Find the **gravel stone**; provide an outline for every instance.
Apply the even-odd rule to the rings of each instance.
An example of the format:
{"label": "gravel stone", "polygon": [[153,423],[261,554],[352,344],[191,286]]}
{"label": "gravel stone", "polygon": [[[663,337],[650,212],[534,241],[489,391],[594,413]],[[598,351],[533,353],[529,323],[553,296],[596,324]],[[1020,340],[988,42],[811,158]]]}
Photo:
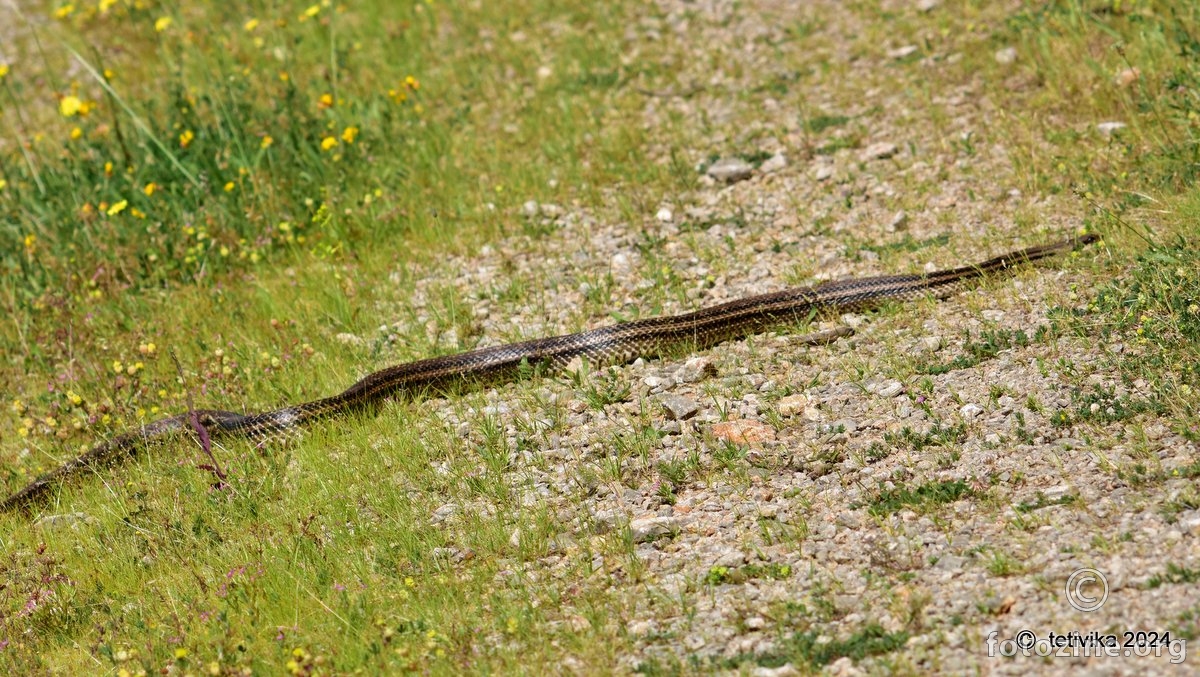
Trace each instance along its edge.
{"label": "gravel stone", "polygon": [[898,381],[892,381],[885,384],[877,391],[877,395],[882,398],[892,398],[903,392],[903,385]]}
{"label": "gravel stone", "polygon": [[630,528],[634,542],[641,543],[653,541],[678,531],[680,527],[677,519],[673,517],[662,517],[657,516],[633,520],[630,523]]}
{"label": "gravel stone", "polygon": [[803,412],[808,405],[809,399],[806,395],[800,394],[793,394],[780,399],[776,404],[776,409],[781,416],[791,417]]}
{"label": "gravel stone", "polygon": [[754,168],[748,163],[738,158],[722,158],[713,163],[706,171],[707,175],[715,180],[731,184],[748,179],[753,175]]}
{"label": "gravel stone", "polygon": [[743,419],[715,423],[710,429],[714,437],[738,444],[752,444],[776,440],[776,434],[773,428],[759,421]]}
{"label": "gravel stone", "polygon": [[788,161],[785,155],[780,152],[767,159],[760,167],[760,171],[764,173],[774,173],[785,169],[788,165]]}
{"label": "gravel stone", "polygon": [[706,378],[712,377],[717,375],[718,371],[711,358],[707,357],[695,357],[687,360],[683,366],[676,372],[675,376],[680,382],[687,383],[696,383]]}
{"label": "gravel stone", "polygon": [[939,351],[942,347],[942,340],[940,336],[924,336],[917,340],[911,351],[914,354],[925,354]]}
{"label": "gravel stone", "polygon": [[699,410],[699,406],[696,401],[690,398],[676,395],[668,395],[661,398],[660,402],[665,410],[669,418],[673,420],[680,421],[688,419],[695,415]]}
{"label": "gravel stone", "polygon": [[890,158],[896,155],[899,150],[896,144],[888,142],[879,142],[869,145],[862,153],[860,158],[864,161],[886,159]]}

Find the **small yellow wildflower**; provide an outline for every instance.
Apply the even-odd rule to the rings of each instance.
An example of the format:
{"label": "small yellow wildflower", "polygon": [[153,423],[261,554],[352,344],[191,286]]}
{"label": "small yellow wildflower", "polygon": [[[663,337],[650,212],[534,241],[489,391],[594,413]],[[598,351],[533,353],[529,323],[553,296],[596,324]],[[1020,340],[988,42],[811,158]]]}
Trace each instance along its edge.
{"label": "small yellow wildflower", "polygon": [[31,234],[27,234],[23,239],[25,250],[26,248],[27,253],[32,254],[36,249],[36,243],[37,239],[35,235]]}
{"label": "small yellow wildflower", "polygon": [[105,163],[104,168],[104,172],[107,177],[111,177],[113,173],[113,165],[111,161]]}
{"label": "small yellow wildflower", "polygon": [[149,182],[151,183],[147,183],[143,189],[144,194],[147,196],[152,196],[158,186],[153,182]]}
{"label": "small yellow wildflower", "polygon": [[0,190],[3,190],[7,185],[7,181],[4,179],[0,178]]}
{"label": "small yellow wildflower", "polygon": [[278,224],[277,228],[282,232],[289,232],[291,229],[291,225],[288,221],[283,221]]}
{"label": "small yellow wildflower", "polygon": [[83,136],[83,130],[79,127],[74,127],[70,132],[69,137],[73,140],[77,140]]}
{"label": "small yellow wildflower", "polygon": [[81,100],[77,97],[73,95],[66,95],[60,101],[60,113],[65,117],[72,117],[78,114],[83,105]]}
{"label": "small yellow wildflower", "polygon": [[331,150],[337,146],[338,142],[336,138],[331,136],[327,136],[321,140],[321,148],[327,151]]}
{"label": "small yellow wildflower", "polygon": [[225,184],[224,187],[225,192],[229,192],[233,191],[235,187],[235,183],[231,181]]}
{"label": "small yellow wildflower", "polygon": [[321,7],[317,3],[307,8],[304,13],[304,17],[311,18],[317,15],[321,11]]}
{"label": "small yellow wildflower", "polygon": [[170,17],[162,17],[157,19],[154,25],[155,31],[160,32],[164,31],[173,23],[173,19]]}
{"label": "small yellow wildflower", "polygon": [[55,17],[62,20],[74,12],[75,8],[73,4],[68,4],[61,6],[55,10]]}
{"label": "small yellow wildflower", "polygon": [[48,427],[53,428],[57,427],[58,423],[56,419],[52,416],[48,416],[43,420]]}
{"label": "small yellow wildflower", "polygon": [[253,31],[259,24],[259,20],[252,18],[244,23],[243,29],[248,32]]}
{"label": "small yellow wildflower", "polygon": [[345,128],[341,136],[343,141],[348,144],[353,144],[359,132],[358,128],[354,126],[350,126]]}
{"label": "small yellow wildflower", "polygon": [[111,206],[107,211],[108,216],[115,216],[120,213],[127,208],[128,204],[128,200],[120,200]]}
{"label": "small yellow wildflower", "polygon": [[115,373],[119,373],[124,370],[124,366],[122,362],[117,360],[112,363],[112,368]]}
{"label": "small yellow wildflower", "polygon": [[8,64],[0,63],[0,80],[7,76],[10,70]]}
{"label": "small yellow wildflower", "polygon": [[407,99],[407,92],[403,90],[389,89],[388,94],[391,99],[398,104],[403,104]]}
{"label": "small yellow wildflower", "polygon": [[82,398],[77,394],[73,391],[69,390],[66,394],[67,398],[73,405],[78,406],[82,402]]}
{"label": "small yellow wildflower", "polygon": [[194,132],[190,130],[186,130],[179,135],[180,146],[186,149],[195,138]]}
{"label": "small yellow wildflower", "polygon": [[331,94],[326,93],[321,95],[318,102],[318,107],[324,109],[332,107],[335,103]]}
{"label": "small yellow wildflower", "polygon": [[414,91],[418,90],[420,86],[419,80],[410,75],[405,77],[405,86]]}
{"label": "small yellow wildflower", "polygon": [[132,208],[130,213],[133,217],[140,219],[144,219],[146,216],[146,214],[137,208]]}
{"label": "small yellow wildflower", "polygon": [[107,14],[111,7],[116,4],[117,0],[99,0],[98,9],[101,14]]}
{"label": "small yellow wildflower", "polygon": [[188,649],[181,647],[175,650],[174,654],[177,659],[181,659],[185,658],[188,654]]}
{"label": "small yellow wildflower", "polygon": [[273,139],[270,135],[266,135],[261,139],[260,147],[263,149],[269,148],[273,143]]}
{"label": "small yellow wildflower", "polygon": [[105,68],[102,73],[103,76],[106,81],[111,81],[116,78],[116,73],[110,69]]}

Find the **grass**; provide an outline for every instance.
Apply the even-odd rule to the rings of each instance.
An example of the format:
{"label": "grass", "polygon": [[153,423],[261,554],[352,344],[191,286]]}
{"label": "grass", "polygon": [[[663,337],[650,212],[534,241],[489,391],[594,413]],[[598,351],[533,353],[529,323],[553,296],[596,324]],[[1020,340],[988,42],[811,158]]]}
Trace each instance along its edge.
{"label": "grass", "polygon": [[[0,376],[8,402],[0,423],[0,480],[12,490],[99,439],[196,404],[255,411],[335,393],[372,368],[517,336],[487,335],[476,311],[486,297],[494,315],[562,302],[510,257],[491,288],[467,295],[450,275],[423,277],[506,237],[536,251],[558,228],[522,204],[570,205],[607,223],[625,223],[651,285],[631,302],[616,271],[561,283],[588,284],[564,328],[678,308],[695,285],[710,290],[746,253],[740,238],[760,218],[750,209],[682,219],[676,244],[643,227],[660,207],[701,188],[697,166],[724,155],[761,165],[773,138],[794,136],[789,161],[858,154],[888,111],[845,74],[846,62],[806,56],[829,40],[821,17],[788,18],[776,45],[778,69],[759,75],[756,86],[717,92],[733,110],[690,126],[678,102],[664,103],[660,126],[646,125],[644,89],[708,94],[674,78],[688,58],[683,39],[669,35],[631,59],[625,32],[652,11],[639,4],[361,2],[348,5],[148,3],[119,1],[29,8],[29,21],[0,9],[14,37],[0,61]],[[646,567],[622,532],[577,535],[523,473],[547,465],[541,453],[570,433],[567,406],[532,377],[499,393],[466,391],[441,408],[420,397],[265,447],[235,441],[215,449],[233,488],[216,487],[199,450],[182,443],[89,476],[61,491],[35,528],[24,515],[0,516],[0,665],[6,673],[77,672],[508,672],[563,665],[614,666],[643,648],[623,627],[643,609]],[[1023,195],[1057,198],[1105,236],[1112,262],[1081,267],[1094,285],[1053,314],[1049,329],[987,328],[968,335],[959,356],[916,365],[932,404],[941,377],[988,366],[1002,354],[1074,336],[1127,346],[1108,366],[1120,388],[1083,383],[1071,364],[1046,366],[1074,379],[1068,407],[1052,410],[1029,393],[1015,435],[1031,446],[1040,424],[1086,433],[1154,418],[1185,439],[1200,440],[1195,394],[1200,383],[1200,261],[1194,247],[1200,160],[1200,9],[1183,3],[1053,2],[1010,8],[980,1],[880,20],[865,2],[846,5],[868,28],[843,46],[853,61],[890,39],[921,43],[912,56],[879,67],[909,82],[906,95],[929,104],[890,122],[932,130],[925,153],[946,151],[966,167],[868,196],[891,212],[921,208],[948,182],[969,180],[970,163],[1002,146]],[[603,459],[573,449],[580,501],[600,488],[648,484],[669,506],[697,485],[748,481],[747,450],[730,444],[653,462],[663,437],[646,417],[647,403],[619,371],[553,383],[622,429],[594,441]],[[842,219],[869,197],[838,176],[823,188],[832,201],[788,206],[796,221],[774,251],[809,255],[805,237],[829,238],[892,271],[961,243],[954,209],[934,234],[855,232]],[[842,657],[888,661],[919,628],[889,632],[873,622],[829,634],[829,609],[795,618],[773,653],[744,655],[725,666],[794,664],[810,671]],[[988,503],[963,480],[938,477],[875,492],[864,503],[875,517],[910,509],[939,518],[956,501]],[[936,424],[925,434],[908,427],[883,437],[890,447],[941,452],[934,470],[954,474],[973,426]],[[966,135],[955,132],[941,92],[980,81],[1000,115]],[[727,570],[704,566],[702,588],[809,584],[786,564],[770,562]],[[1169,472],[1138,464],[1116,472],[1138,491],[1196,477],[1195,465]],[[672,268],[668,248],[681,242],[709,271],[704,281]],[[755,125],[768,100],[795,112],[793,129]],[[984,564],[994,576],[1022,576],[1022,563],[992,547]],[[1032,239],[1046,234],[1034,211],[1015,208],[1015,228]],[[1193,492],[1155,506],[1170,518],[1197,505]],[[1172,564],[1157,585],[1194,582],[1195,572]],[[1021,515],[1079,498],[1016,503]],[[808,100],[828,79],[840,84],[818,108]],[[726,234],[720,248],[700,244],[714,225]],[[1006,45],[1018,49],[1011,69],[993,57]],[[879,444],[869,457],[882,465],[899,456]],[[1108,135],[1095,126],[1108,120],[1126,124]],[[713,666],[695,655],[678,666]]]}
{"label": "grass", "polygon": [[879,492],[867,505],[869,514],[878,516],[894,514],[903,509],[911,509],[919,511],[929,511],[943,505],[974,496],[976,492],[966,482],[959,480],[926,483],[913,488],[902,487]]}

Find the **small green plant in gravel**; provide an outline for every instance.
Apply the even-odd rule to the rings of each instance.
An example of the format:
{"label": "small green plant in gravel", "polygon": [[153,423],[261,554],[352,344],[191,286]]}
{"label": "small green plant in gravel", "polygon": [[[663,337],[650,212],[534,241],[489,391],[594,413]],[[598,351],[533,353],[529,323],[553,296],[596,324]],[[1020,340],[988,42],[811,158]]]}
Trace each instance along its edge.
{"label": "small green plant in gravel", "polygon": [[914,488],[900,487],[880,492],[866,504],[871,515],[891,515],[907,507],[919,511],[928,511],[943,505],[974,496],[976,493],[967,482],[960,480],[948,480],[948,481],[924,483]]}
{"label": "small green plant in gravel", "polygon": [[1146,583],[1145,587],[1149,589],[1157,588],[1165,585],[1188,584],[1194,583],[1200,580],[1200,569],[1191,568],[1174,562],[1167,562],[1166,569],[1163,573],[1153,575]]}

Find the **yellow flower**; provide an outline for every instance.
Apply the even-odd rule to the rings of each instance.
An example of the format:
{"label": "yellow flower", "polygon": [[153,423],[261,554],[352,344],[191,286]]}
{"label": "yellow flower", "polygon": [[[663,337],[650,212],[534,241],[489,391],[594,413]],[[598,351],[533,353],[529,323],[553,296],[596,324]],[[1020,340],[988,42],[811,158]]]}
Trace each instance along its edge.
{"label": "yellow flower", "polygon": [[353,144],[359,132],[358,127],[350,126],[344,129],[341,137],[346,144]]}
{"label": "yellow flower", "polygon": [[71,131],[69,135],[72,140],[77,140],[83,136],[83,130],[79,127],[74,127]]}
{"label": "yellow flower", "polygon": [[179,141],[182,148],[187,148],[192,141],[195,137],[194,133],[190,130],[186,130],[179,135]]}
{"label": "yellow flower", "polygon": [[7,181],[4,179],[0,178],[0,190],[3,190],[7,185]]}
{"label": "yellow flower", "polygon": [[270,147],[273,143],[273,139],[270,135],[265,135],[261,141],[260,147],[263,149]]}
{"label": "yellow flower", "polygon": [[230,192],[234,190],[235,186],[234,182],[230,181],[231,182],[227,182],[224,186],[224,190],[227,192]]}
{"label": "yellow flower", "polygon": [[8,75],[10,69],[8,65],[4,63],[0,63],[0,80],[1,80]]}
{"label": "yellow flower", "polygon": [[145,184],[143,191],[146,196],[152,196],[158,186],[153,182]]}
{"label": "yellow flower", "polygon": [[189,653],[186,648],[181,647],[176,649],[174,653],[176,658],[179,659],[185,658]]}
{"label": "yellow flower", "polygon": [[104,168],[105,175],[108,177],[111,177],[113,172],[113,165],[111,161],[105,163]]}
{"label": "yellow flower", "polygon": [[107,211],[108,216],[115,216],[127,208],[128,204],[128,200],[121,200],[111,206]]}
{"label": "yellow flower", "polygon": [[100,14],[106,14],[112,6],[116,4],[117,0],[99,0],[98,7]]}
{"label": "yellow flower", "polygon": [[69,401],[74,405],[78,406],[82,402],[82,398],[77,394],[73,391],[69,390],[66,394]]}
{"label": "yellow flower", "polygon": [[259,24],[259,19],[250,19],[244,23],[243,28],[246,32],[253,31]]}
{"label": "yellow flower", "polygon": [[321,148],[327,151],[331,150],[337,146],[338,142],[336,138],[331,136],[326,136],[321,142]]}
{"label": "yellow flower", "polygon": [[31,254],[36,250],[36,236],[32,234],[27,234],[23,239],[24,246],[27,252]]}
{"label": "yellow flower", "polygon": [[119,360],[112,362],[112,368],[115,373],[121,373],[124,369],[124,365]]}
{"label": "yellow flower", "polygon": [[173,23],[173,19],[170,17],[162,17],[157,19],[154,25],[155,31],[160,32],[164,31]]}
{"label": "yellow flower", "polygon": [[389,97],[397,104],[401,104],[405,102],[407,98],[407,94],[404,90],[390,89],[388,92]]}
{"label": "yellow flower", "polygon": [[333,98],[330,94],[326,93],[321,95],[318,102],[318,106],[323,109],[332,107],[334,104]]}
{"label": "yellow flower", "polygon": [[306,9],[304,15],[309,18],[316,16],[321,10],[320,5],[314,4]]}
{"label": "yellow flower", "polygon": [[55,17],[61,19],[65,18],[74,12],[75,8],[73,4],[67,4],[62,6],[61,6],[55,10]]}
{"label": "yellow flower", "polygon": [[65,117],[71,117],[78,114],[83,105],[82,101],[77,97],[73,95],[69,95],[63,97],[60,101],[60,113]]}
{"label": "yellow flower", "polygon": [[405,86],[409,88],[414,91],[419,89],[420,85],[419,81],[410,75],[405,78]]}

